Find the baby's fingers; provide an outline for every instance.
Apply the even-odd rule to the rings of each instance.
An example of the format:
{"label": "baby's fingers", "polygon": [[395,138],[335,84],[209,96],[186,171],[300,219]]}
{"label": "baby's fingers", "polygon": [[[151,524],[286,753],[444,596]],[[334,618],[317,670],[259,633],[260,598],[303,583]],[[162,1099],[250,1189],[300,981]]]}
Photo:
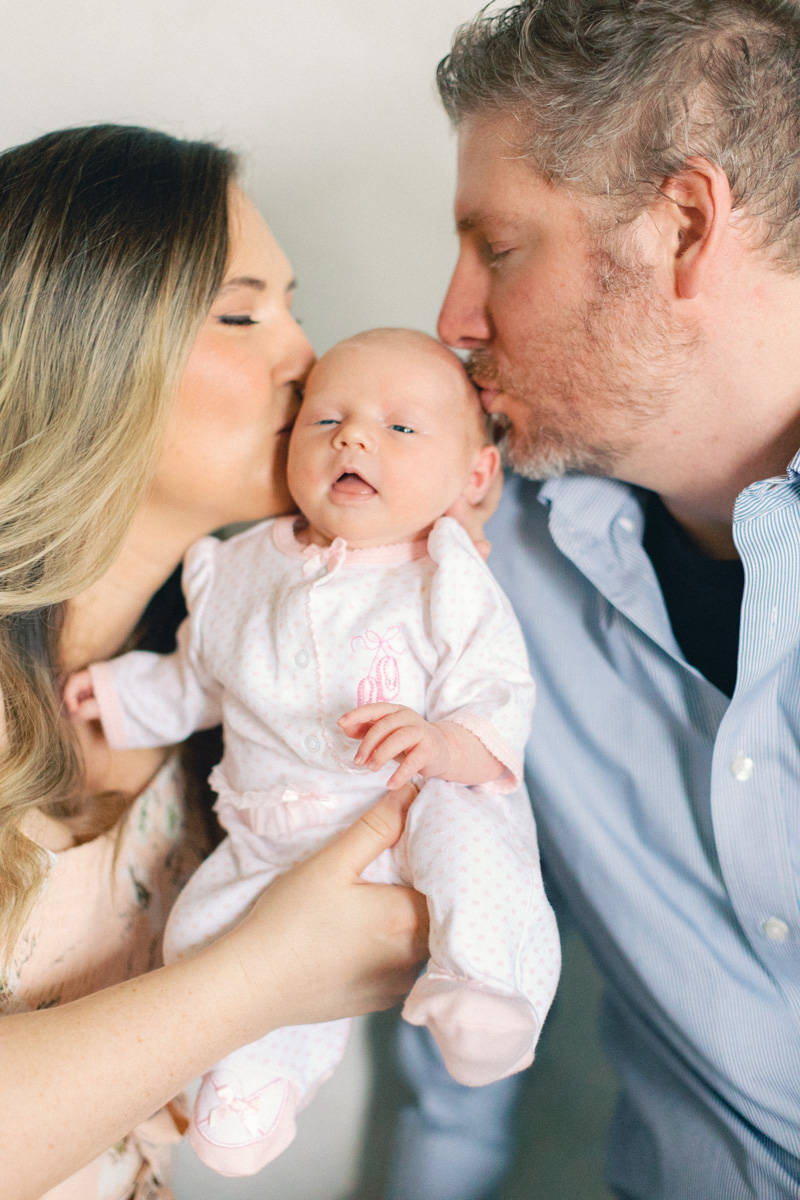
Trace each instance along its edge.
{"label": "baby's fingers", "polygon": [[[394,732],[384,739],[372,754],[368,764],[370,770],[376,771],[392,760],[402,761],[405,755],[417,747],[420,740],[420,731],[414,728],[406,727]],[[423,757],[427,762],[427,755],[423,750]],[[410,778],[415,771],[411,771],[406,778]]]}
{"label": "baby's fingers", "polygon": [[[414,729],[415,741],[419,736],[419,726],[410,726],[407,710],[400,710],[381,718],[368,729],[354,758],[356,765],[369,765],[375,770],[375,754],[379,746],[396,731]],[[388,755],[377,760],[377,767],[382,765],[393,755]]]}
{"label": "baby's fingers", "polygon": [[[90,671],[87,669],[76,672],[69,676],[64,686],[63,693],[63,702],[69,714],[85,720],[95,719],[99,718],[99,708],[95,700]],[[86,711],[93,708],[97,711],[92,712]]]}
{"label": "baby's fingers", "polygon": [[364,737],[367,731],[376,721],[389,714],[399,711],[399,706],[386,703],[376,703],[359,706],[345,713],[337,722],[346,736],[355,739],[360,739]]}

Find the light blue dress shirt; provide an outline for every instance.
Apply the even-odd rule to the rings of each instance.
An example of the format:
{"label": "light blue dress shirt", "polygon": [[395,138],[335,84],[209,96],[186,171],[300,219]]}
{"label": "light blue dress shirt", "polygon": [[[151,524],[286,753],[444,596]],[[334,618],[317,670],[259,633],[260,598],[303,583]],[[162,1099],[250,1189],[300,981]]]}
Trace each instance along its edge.
{"label": "light blue dress shirt", "polygon": [[[654,570],[642,546],[644,515],[639,493],[616,481],[575,475],[541,485],[511,477],[490,531],[493,571],[511,599],[526,635],[538,698],[526,764],[544,860],[568,901],[607,983],[603,1038],[622,1085],[609,1148],[608,1177],[613,1191],[641,1200],[786,1200],[800,1196],[800,670],[800,454],[783,477],[756,483],[738,497],[733,533],[745,570],[737,685],[731,701],[686,662],[675,640]],[[423,1099],[433,1068],[411,1050],[405,1063]],[[504,1111],[509,1091],[484,1089],[484,1108]],[[462,1106],[455,1083],[450,1089],[454,1113]],[[442,1075],[437,1076],[437,1105],[442,1108]]]}

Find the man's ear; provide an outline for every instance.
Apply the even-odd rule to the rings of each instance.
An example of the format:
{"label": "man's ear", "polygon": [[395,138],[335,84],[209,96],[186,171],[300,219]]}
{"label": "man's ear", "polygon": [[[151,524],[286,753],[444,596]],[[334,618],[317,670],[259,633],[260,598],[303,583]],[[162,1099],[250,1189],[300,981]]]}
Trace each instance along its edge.
{"label": "man's ear", "polygon": [[695,299],[703,289],[708,271],[728,229],[732,207],[729,181],[722,168],[704,159],[688,159],[685,169],[663,181],[660,191],[666,202],[653,206],[652,215],[664,239],[670,267],[675,281],[675,294],[681,299]]}
{"label": "man's ear", "polygon": [[501,461],[499,452],[494,444],[482,447],[473,460],[468,484],[463,493],[463,498],[469,505],[477,505],[485,498],[500,468]]}

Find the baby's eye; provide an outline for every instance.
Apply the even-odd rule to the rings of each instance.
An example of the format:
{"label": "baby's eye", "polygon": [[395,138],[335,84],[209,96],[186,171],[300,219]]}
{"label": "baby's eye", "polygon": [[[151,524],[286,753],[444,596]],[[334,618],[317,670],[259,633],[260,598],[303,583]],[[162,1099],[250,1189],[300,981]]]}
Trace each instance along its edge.
{"label": "baby's eye", "polygon": [[394,424],[389,427],[394,431],[402,433],[410,434],[414,432],[413,428],[409,426],[400,424]]}
{"label": "baby's eye", "polygon": [[218,317],[220,324],[232,326],[249,326],[258,324],[253,318],[245,314],[224,314]]}
{"label": "baby's eye", "polygon": [[338,424],[340,422],[336,419],[332,418],[325,419],[321,419],[316,422],[316,424],[321,426],[334,425]]}

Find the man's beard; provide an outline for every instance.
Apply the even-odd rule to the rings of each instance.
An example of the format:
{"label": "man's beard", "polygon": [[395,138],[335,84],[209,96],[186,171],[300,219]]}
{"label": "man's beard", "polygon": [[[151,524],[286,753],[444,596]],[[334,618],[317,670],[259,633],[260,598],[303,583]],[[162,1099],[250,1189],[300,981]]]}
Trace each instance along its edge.
{"label": "man's beard", "polygon": [[574,471],[615,476],[621,461],[635,449],[643,430],[669,408],[697,340],[676,322],[649,269],[625,266],[607,250],[597,249],[591,257],[596,270],[593,294],[544,329],[535,329],[514,355],[514,364],[502,365],[503,347],[474,350],[468,364],[469,373],[485,387],[499,389],[514,403],[514,423],[499,413],[498,426],[504,431],[500,445],[506,464],[527,478],[540,480]]}

